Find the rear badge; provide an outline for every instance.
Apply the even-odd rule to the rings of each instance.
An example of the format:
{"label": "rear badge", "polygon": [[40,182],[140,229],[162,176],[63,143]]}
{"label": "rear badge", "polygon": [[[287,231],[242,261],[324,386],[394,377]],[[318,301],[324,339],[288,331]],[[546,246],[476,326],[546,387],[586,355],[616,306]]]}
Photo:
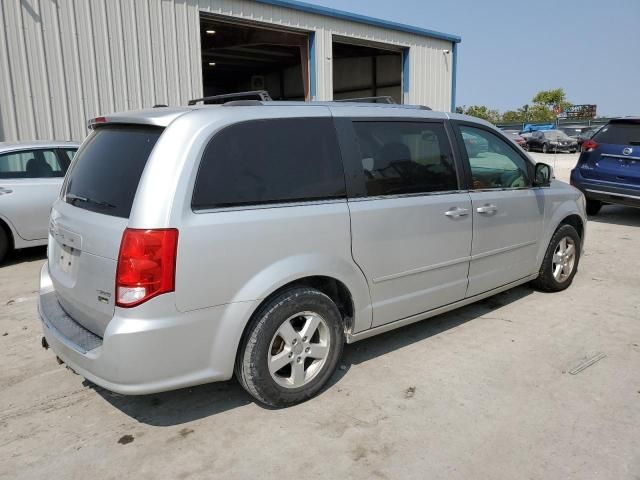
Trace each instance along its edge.
{"label": "rear badge", "polygon": [[633,148],[629,147],[627,147],[623,149],[622,153],[625,155],[629,155],[633,152]]}
{"label": "rear badge", "polygon": [[110,300],[111,294],[111,293],[100,290],[97,290],[98,295],[97,296],[98,301],[102,303],[108,304]]}

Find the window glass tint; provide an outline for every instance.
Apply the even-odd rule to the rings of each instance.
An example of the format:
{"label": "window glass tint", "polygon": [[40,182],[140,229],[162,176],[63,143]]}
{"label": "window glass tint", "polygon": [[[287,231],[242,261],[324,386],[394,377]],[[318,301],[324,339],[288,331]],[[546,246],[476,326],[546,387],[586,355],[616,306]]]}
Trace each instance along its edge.
{"label": "window glass tint", "polygon": [[328,118],[294,118],[290,119],[258,120],[250,121],[230,126],[215,135],[205,150],[196,181],[192,202],[193,208],[207,208],[345,197],[344,173],[332,120]]}
{"label": "window glass tint", "polygon": [[87,138],[78,152],[76,161],[67,179],[65,201],[77,207],[109,215],[128,218],[141,175],[151,152],[163,130],[156,127],[122,126],[104,126],[98,128]]}
{"label": "window glass tint", "polygon": [[503,188],[522,188],[530,185],[527,162],[507,141],[488,131],[468,126],[460,126],[461,133],[468,156],[471,168],[474,189]]}
{"label": "window glass tint", "polygon": [[77,149],[65,149],[60,151],[64,152],[63,153],[68,159],[70,163],[73,159],[77,151]]}
{"label": "window glass tint", "polygon": [[456,190],[458,186],[456,173],[445,130],[441,123],[411,122],[357,121],[353,123],[360,150],[362,166],[365,177],[367,195],[371,196],[434,192]]}
{"label": "window glass tint", "polygon": [[593,140],[599,143],[627,145],[640,145],[640,123],[612,123],[604,126],[593,138]]}
{"label": "window glass tint", "polygon": [[60,164],[54,151],[38,149],[34,150],[15,152],[0,155],[0,178],[40,178],[63,177],[65,173],[65,169]]}

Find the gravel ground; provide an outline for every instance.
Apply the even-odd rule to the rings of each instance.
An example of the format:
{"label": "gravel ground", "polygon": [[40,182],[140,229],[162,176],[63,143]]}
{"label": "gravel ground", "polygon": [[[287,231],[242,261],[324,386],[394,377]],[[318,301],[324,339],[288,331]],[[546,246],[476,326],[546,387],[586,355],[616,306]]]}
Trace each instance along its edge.
{"label": "gravel ground", "polygon": [[[36,308],[37,275],[46,253],[40,248],[16,253],[0,272],[0,478],[122,479],[195,478],[253,479],[281,477],[379,479],[415,478],[570,479],[639,479],[640,471],[640,210],[608,205],[589,223],[586,250],[573,286],[560,294],[544,294],[523,286],[462,309],[346,347],[342,365],[327,391],[305,404],[279,411],[260,407],[233,381],[141,397],[124,397],[93,387],[56,362],[53,354],[40,348],[41,333]],[[534,155],[553,165],[558,178],[566,180],[577,155]],[[597,355],[600,360],[577,374],[571,370]]]}

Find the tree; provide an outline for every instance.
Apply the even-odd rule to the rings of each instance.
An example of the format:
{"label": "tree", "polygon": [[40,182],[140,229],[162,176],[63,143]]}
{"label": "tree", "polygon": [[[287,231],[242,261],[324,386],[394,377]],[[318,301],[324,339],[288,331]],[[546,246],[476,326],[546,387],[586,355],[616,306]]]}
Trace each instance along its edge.
{"label": "tree", "polygon": [[502,116],[501,122],[506,123],[522,123],[526,121],[520,111],[514,111],[510,110],[512,111],[505,111]]}
{"label": "tree", "polygon": [[549,110],[553,111],[554,108],[560,111],[562,111],[571,106],[572,104],[566,100],[566,94],[562,88],[556,88],[558,89],[544,90],[539,92],[533,97],[532,101],[534,102],[535,106],[544,107]]}
{"label": "tree", "polygon": [[468,115],[483,119],[487,121],[495,124],[500,122],[500,115],[498,110],[494,109],[490,109],[486,106],[480,105],[472,105],[465,109],[464,112],[467,116]]}
{"label": "tree", "polygon": [[546,106],[540,104],[536,104],[528,109],[528,117],[527,122],[539,123],[544,122],[551,122],[556,119],[556,115],[551,109]]}

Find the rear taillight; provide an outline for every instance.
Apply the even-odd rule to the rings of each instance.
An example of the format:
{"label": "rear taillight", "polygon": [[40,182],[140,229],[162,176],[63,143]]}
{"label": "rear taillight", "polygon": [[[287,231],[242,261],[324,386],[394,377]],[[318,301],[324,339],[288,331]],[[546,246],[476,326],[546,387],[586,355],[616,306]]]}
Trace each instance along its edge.
{"label": "rear taillight", "polygon": [[581,150],[583,152],[590,152],[594,150],[598,147],[598,143],[590,139],[585,141],[582,145]]}
{"label": "rear taillight", "polygon": [[175,265],[178,234],[178,229],[156,229],[150,230],[126,229],[123,234],[118,260],[116,278],[116,305],[120,307],[133,307],[161,294],[174,291],[175,279]]}

